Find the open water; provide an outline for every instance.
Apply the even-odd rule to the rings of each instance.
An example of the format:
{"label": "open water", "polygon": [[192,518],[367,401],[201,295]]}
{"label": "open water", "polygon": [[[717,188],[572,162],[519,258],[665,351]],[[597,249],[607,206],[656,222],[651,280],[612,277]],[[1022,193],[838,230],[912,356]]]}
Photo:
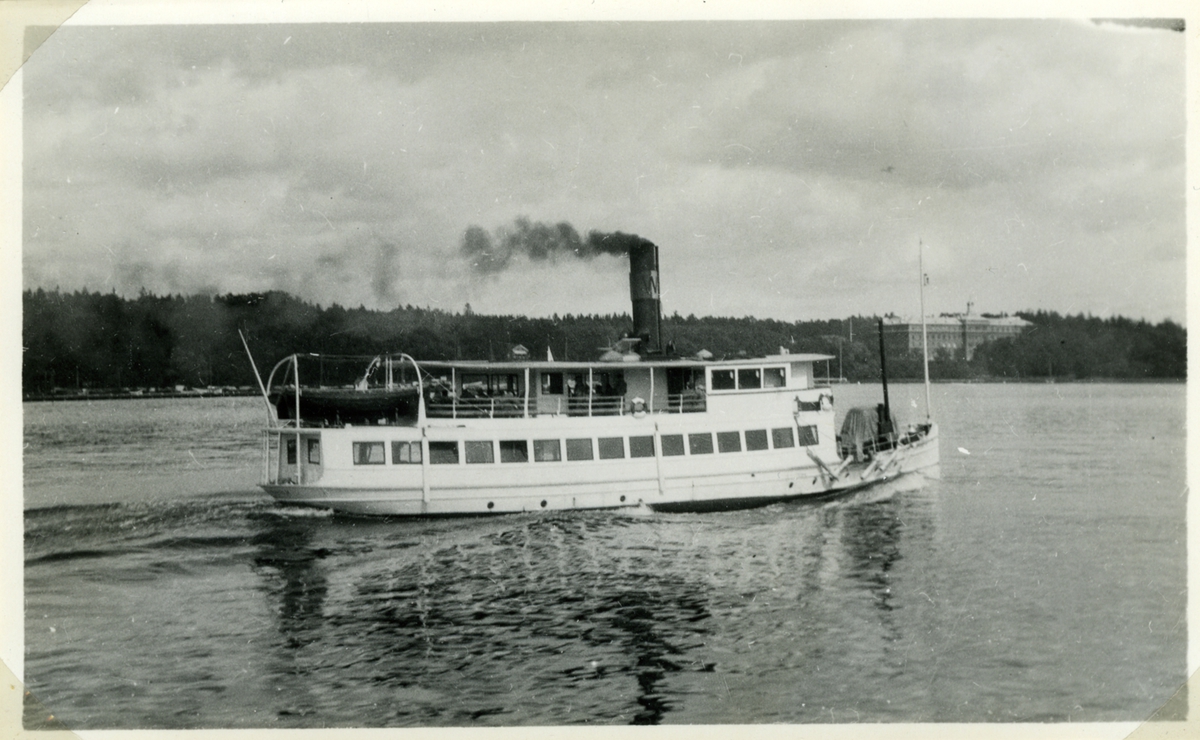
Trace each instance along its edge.
{"label": "open water", "polygon": [[[256,489],[262,402],[254,398],[38,403],[25,404],[25,720],[27,727],[110,728],[247,728],[699,723],[1046,722],[1142,721],[1159,711],[1177,719],[1185,713],[1186,622],[1184,385],[936,385],[933,405],[941,427],[942,479],[911,490],[890,489],[826,504],[791,504],[733,513],[671,515],[601,512],[424,521],[353,518],[278,505]],[[920,386],[892,387],[893,404],[916,420]],[[875,402],[875,388],[840,386],[836,406]]]}

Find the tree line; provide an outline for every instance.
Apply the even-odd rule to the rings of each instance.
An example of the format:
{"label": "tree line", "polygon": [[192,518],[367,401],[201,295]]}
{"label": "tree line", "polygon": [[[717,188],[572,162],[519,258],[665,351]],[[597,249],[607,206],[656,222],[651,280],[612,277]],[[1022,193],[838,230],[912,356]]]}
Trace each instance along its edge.
{"label": "tree line", "polygon": [[[26,394],[47,394],[57,390],[254,386],[256,382],[237,332],[244,332],[261,370],[293,352],[368,356],[401,350],[420,360],[505,359],[513,345],[525,346],[533,358],[592,360],[632,328],[628,314],[555,316],[544,318],[479,314],[409,306],[385,311],[316,305],[278,291],[250,294],[158,296],[144,292],[135,298],[85,291],[67,292],[38,290],[23,292],[23,389]],[[1186,329],[1168,320],[1155,325],[1130,319],[1069,316],[1040,311],[1016,314],[1034,324],[1019,336],[981,345],[970,362],[945,356],[930,360],[933,379],[1186,379]],[[844,319],[789,322],[769,319],[683,316],[675,314],[663,318],[663,338],[682,356],[708,349],[716,358],[789,352],[825,353],[833,358],[817,372],[854,381],[878,380],[880,373],[877,316],[855,316]],[[919,379],[923,373],[919,356],[887,357],[890,379]]]}

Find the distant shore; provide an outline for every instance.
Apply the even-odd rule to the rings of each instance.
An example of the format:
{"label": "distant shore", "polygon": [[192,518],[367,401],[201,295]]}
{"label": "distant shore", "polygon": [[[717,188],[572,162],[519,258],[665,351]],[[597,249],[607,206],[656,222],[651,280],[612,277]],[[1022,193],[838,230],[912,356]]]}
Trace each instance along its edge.
{"label": "distant shore", "polygon": [[134,400],[176,398],[209,398],[255,396],[260,394],[252,388],[204,388],[202,389],[181,389],[170,390],[164,389],[146,390],[88,389],[56,392],[52,393],[23,393],[23,402],[63,401],[81,401],[123,399]]}
{"label": "distant shore", "polygon": [[[176,390],[152,390],[86,389],[79,391],[62,391],[48,394],[42,393],[24,393],[22,402],[113,400],[113,399],[134,400],[178,398],[211,398],[256,396],[260,393],[253,388],[242,387],[237,388],[204,388]],[[1060,383],[1065,384],[1144,384],[1149,383],[1186,384],[1186,379],[1163,378],[1087,378],[1083,379],[1061,378],[1036,378],[1020,379],[998,378],[931,379],[932,384],[951,384],[956,383],[979,384],[1022,384],[1039,385]],[[877,385],[879,380],[844,380],[831,383],[818,379],[818,385]],[[923,382],[919,379],[891,379],[890,384],[913,384]]]}

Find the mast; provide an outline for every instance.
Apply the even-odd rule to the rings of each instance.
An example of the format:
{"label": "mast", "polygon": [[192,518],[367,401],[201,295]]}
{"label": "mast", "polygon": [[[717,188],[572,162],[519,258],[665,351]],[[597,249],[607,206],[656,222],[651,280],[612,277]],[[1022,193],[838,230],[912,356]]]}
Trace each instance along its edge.
{"label": "mast", "polygon": [[923,268],[923,242],[919,239],[920,305],[922,336],[923,363],[925,391],[926,413],[927,422],[931,419],[931,401],[927,337],[927,330],[924,297],[924,288],[928,280]]}
{"label": "mast", "polygon": [[239,327],[238,332],[248,357],[267,410],[268,424],[272,419],[272,406],[269,399],[267,391],[259,374],[254,360],[246,339]]}
{"label": "mast", "polygon": [[894,430],[891,423],[890,405],[888,392],[884,332],[884,322],[882,317],[878,319],[880,359],[883,397],[883,402],[880,407],[879,432],[880,436],[890,435]]}

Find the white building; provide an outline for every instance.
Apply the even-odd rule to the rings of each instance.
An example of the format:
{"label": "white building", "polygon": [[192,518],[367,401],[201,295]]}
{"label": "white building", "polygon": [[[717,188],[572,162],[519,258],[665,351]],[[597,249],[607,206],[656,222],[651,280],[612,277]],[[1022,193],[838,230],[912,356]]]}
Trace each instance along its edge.
{"label": "white building", "polygon": [[[956,359],[973,359],[976,348],[984,343],[998,339],[1018,336],[1032,322],[1016,317],[988,318],[968,313],[950,316],[926,317],[926,325],[930,358],[948,353]],[[919,319],[895,317],[885,317],[884,322],[885,351],[895,356],[922,352],[922,327]]]}

